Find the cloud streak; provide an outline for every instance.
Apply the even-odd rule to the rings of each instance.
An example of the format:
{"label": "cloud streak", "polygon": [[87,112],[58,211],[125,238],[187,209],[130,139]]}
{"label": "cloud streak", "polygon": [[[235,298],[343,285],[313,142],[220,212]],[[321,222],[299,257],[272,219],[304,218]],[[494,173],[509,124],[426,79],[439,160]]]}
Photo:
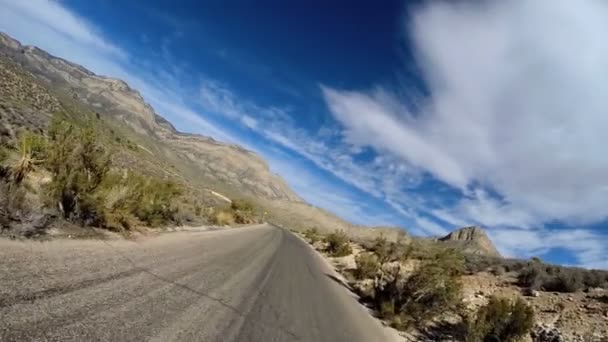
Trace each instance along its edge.
{"label": "cloud streak", "polygon": [[[608,26],[603,18],[608,14],[608,5],[594,0],[579,4],[566,1],[517,1],[506,2],[436,2],[416,10],[410,28],[422,74],[432,94],[421,104],[414,115],[391,93],[382,89],[369,92],[338,90],[325,87],[323,92],[331,112],[343,125],[346,141],[354,145],[371,147],[394,155],[461,191],[466,196],[455,209],[464,217],[492,226],[501,225],[531,226],[550,220],[558,220],[574,224],[587,224],[605,219],[608,213],[608,172],[608,161],[602,149],[608,142],[604,127],[608,127],[606,84],[601,70],[608,70],[608,51],[601,34]],[[497,192],[498,198],[487,195],[484,188]]]}
{"label": "cloud streak", "polygon": [[[607,31],[608,4],[600,1],[572,2],[565,0],[532,2],[516,0],[505,2],[459,2],[439,1],[418,7],[412,12],[407,33],[413,43],[420,74],[431,94],[412,107],[393,92],[380,87],[370,90],[344,90],[324,86],[322,90],[329,109],[343,128],[344,141],[356,147],[370,147],[379,153],[391,155],[439,180],[461,194],[459,201],[436,206],[423,205],[416,208],[450,224],[474,223],[496,228],[493,234],[503,251],[524,255],[553,248],[563,248],[574,251],[583,264],[605,267],[598,255],[608,242],[583,228],[560,233],[542,227],[547,223],[557,221],[574,226],[602,222],[608,217],[608,160],[602,150],[607,145],[608,109],[607,85],[603,76],[608,69],[608,50],[601,33]],[[538,241],[516,245],[502,241]],[[394,202],[408,201],[407,195],[400,195]]]}
{"label": "cloud streak", "polygon": [[181,128],[187,127],[199,133],[213,136],[218,139],[237,143],[237,139],[228,132],[197,114],[195,109],[186,104],[187,100],[182,94],[187,94],[189,91],[180,87],[175,75],[165,72],[161,73],[140,67],[131,62],[132,58],[127,51],[107,40],[95,26],[58,2],[42,0],[20,1],[0,0],[0,30],[5,31],[25,44],[35,45],[55,55],[80,64],[98,74],[122,79],[141,92],[144,98],[152,104],[154,108]]}

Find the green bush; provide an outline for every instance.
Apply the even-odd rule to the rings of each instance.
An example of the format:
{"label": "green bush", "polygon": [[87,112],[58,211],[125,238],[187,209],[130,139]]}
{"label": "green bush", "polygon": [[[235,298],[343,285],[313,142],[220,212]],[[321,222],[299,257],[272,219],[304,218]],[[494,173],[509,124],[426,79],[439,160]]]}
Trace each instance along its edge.
{"label": "green bush", "polygon": [[387,240],[383,235],[376,238],[370,250],[375,253],[378,258],[380,263],[383,264],[387,262],[393,261],[398,258],[396,244],[392,242],[387,241]]}
{"label": "green bush", "polygon": [[331,256],[338,257],[346,256],[352,254],[352,250],[351,248],[349,239],[344,231],[337,231],[330,234],[325,237],[325,242],[328,244],[327,249]]}
{"label": "green bush", "polygon": [[375,277],[377,273],[381,266],[377,256],[372,253],[361,253],[355,258],[356,266],[354,273],[355,278],[360,280],[363,279],[369,279]]}
{"label": "green bush", "polygon": [[[421,262],[415,271],[405,280],[398,267],[390,277],[390,281],[386,283],[378,282],[373,295],[373,303],[378,311],[387,319],[393,319],[393,315],[398,316],[399,328],[404,328],[414,324],[418,325],[431,319],[439,314],[455,310],[461,301],[461,288],[460,277],[464,270],[464,257],[452,250],[443,250],[438,252],[432,257]],[[393,308],[392,312],[387,311],[387,308]]]}
{"label": "green bush", "polygon": [[253,204],[244,200],[240,200],[233,200],[230,206],[215,209],[209,218],[210,223],[218,225],[250,224],[257,222],[255,211]]}
{"label": "green bush", "polygon": [[311,244],[313,244],[319,241],[319,236],[318,229],[316,228],[311,228],[307,230],[304,233],[305,238],[308,239]]}
{"label": "green bush", "polygon": [[7,150],[1,146],[0,147],[0,163],[3,163],[7,160],[8,156],[9,155]]}
{"label": "green bush", "polygon": [[181,187],[173,182],[126,171],[111,171],[111,161],[110,154],[103,145],[92,127],[80,129],[65,121],[53,120],[49,130],[49,140],[45,147],[44,166],[52,173],[52,180],[47,187],[47,196],[51,204],[58,207],[66,219],[82,224],[119,229],[130,229],[133,225],[141,223],[151,226],[157,226],[168,222],[175,221],[178,210],[174,202],[182,193]]}
{"label": "green bush", "polygon": [[68,123],[54,120],[49,131],[49,142],[44,165],[51,172],[53,176],[47,190],[50,201],[56,204],[66,219],[78,222],[85,225],[103,225],[102,218],[103,202],[96,192],[110,169],[110,155],[98,141],[94,130],[90,128],[80,130]]}
{"label": "green bush", "polygon": [[238,224],[251,224],[256,222],[255,207],[252,203],[246,200],[242,199],[233,199],[230,206],[229,210],[226,212],[230,211],[234,219],[234,222]]}
{"label": "green bush", "polygon": [[411,258],[415,258],[415,250],[422,250],[418,244],[419,243],[413,242],[409,243],[388,241],[382,234],[381,236],[377,237],[368,249],[374,253],[378,258],[380,263],[382,264],[395,261],[403,261]]}
{"label": "green bush", "polygon": [[235,221],[234,216],[232,211],[228,209],[219,209],[221,210],[214,211],[213,215],[210,218],[210,222],[213,224],[223,226],[228,225],[228,226],[236,224],[235,223]]}
{"label": "green bush", "polygon": [[254,205],[250,202],[246,200],[242,199],[233,199],[231,203],[231,208],[236,211],[253,212],[255,209]]}
{"label": "green bush", "polygon": [[130,216],[149,226],[157,226],[171,222],[175,222],[178,209],[174,202],[182,193],[182,188],[175,183],[131,172],[126,171],[122,173],[116,172],[112,172],[107,175],[97,191],[98,196],[100,197],[108,214],[116,213],[125,220]]}
{"label": "green bush", "polygon": [[466,342],[479,342],[502,341],[506,342],[517,341],[529,333],[534,324],[534,312],[531,306],[527,305],[523,299],[519,298],[514,301],[504,298],[499,298],[492,296],[486,305],[480,308],[475,315],[467,318],[466,323],[467,333]]}
{"label": "green bush", "polygon": [[599,283],[601,280],[601,273],[595,273],[577,268],[556,266],[541,264],[537,262],[532,262],[520,271],[518,279],[520,285],[534,289],[541,290],[559,292],[575,292]]}
{"label": "green bush", "polygon": [[571,293],[572,292],[576,292],[583,289],[585,287],[584,280],[584,276],[582,270],[576,269],[566,268],[562,268],[556,275],[549,280],[544,283],[543,288],[548,291],[563,292]]}
{"label": "green bush", "polygon": [[439,313],[446,310],[453,309],[460,302],[461,294],[461,284],[459,280],[460,275],[462,275],[464,262],[460,255],[450,250],[438,253],[434,259],[422,263],[405,284],[404,289],[405,299],[402,304],[402,311],[413,317],[415,321],[421,322],[433,317]]}
{"label": "green bush", "polygon": [[586,286],[592,288],[608,288],[608,272],[600,270],[589,270],[591,271],[585,272],[583,281]]}
{"label": "green bush", "polygon": [[594,297],[591,297],[598,301],[605,304],[608,304],[608,295],[606,294],[603,295]]}
{"label": "green bush", "polygon": [[521,270],[519,274],[518,279],[520,286],[522,286],[537,290],[541,289],[546,282],[548,277],[545,268],[540,265],[536,263],[530,263],[529,265]]}
{"label": "green bush", "polygon": [[20,137],[19,148],[20,156],[18,160],[11,165],[7,169],[10,182],[14,185],[21,184],[27,175],[35,170],[37,165],[41,163],[42,159],[41,159],[46,149],[46,140],[42,136],[26,132]]}

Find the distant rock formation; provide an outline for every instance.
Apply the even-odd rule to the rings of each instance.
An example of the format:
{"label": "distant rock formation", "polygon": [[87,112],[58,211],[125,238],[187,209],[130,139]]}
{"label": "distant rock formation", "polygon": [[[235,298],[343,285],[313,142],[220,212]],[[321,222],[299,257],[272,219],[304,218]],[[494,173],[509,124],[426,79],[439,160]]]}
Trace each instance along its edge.
{"label": "distant rock formation", "polygon": [[454,246],[460,248],[467,253],[497,257],[502,257],[490,239],[482,228],[475,226],[471,226],[458,229],[443,237],[437,239],[437,240]]}

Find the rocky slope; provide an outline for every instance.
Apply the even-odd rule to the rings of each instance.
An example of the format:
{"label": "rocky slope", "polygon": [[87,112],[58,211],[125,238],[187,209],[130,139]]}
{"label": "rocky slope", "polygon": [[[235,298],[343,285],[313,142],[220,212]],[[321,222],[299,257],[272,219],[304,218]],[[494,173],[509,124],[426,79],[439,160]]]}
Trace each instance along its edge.
{"label": "rocky slope", "polygon": [[145,148],[150,152],[163,158],[176,167],[189,178],[200,179],[205,183],[221,184],[230,189],[237,189],[244,194],[271,200],[276,200],[300,202],[299,198],[280,177],[270,172],[267,163],[256,154],[234,145],[219,143],[208,137],[180,133],[169,123],[156,113],[137,91],[129,87],[124,81],[96,75],[80,66],[49,54],[38,48],[30,46],[24,46],[7,35],[0,33],[0,56],[20,66],[43,83],[85,105],[95,112],[115,119],[121,125],[126,125],[151,144]]}
{"label": "rocky slope", "polygon": [[483,229],[479,227],[472,226],[458,229],[443,237],[438,238],[437,240],[462,249],[466,253],[476,254],[494,257],[500,257],[500,254]]}
{"label": "rocky slope", "polygon": [[67,105],[85,109],[103,119],[124,137],[129,137],[129,147],[137,151],[114,157],[136,168],[170,177],[175,177],[191,185],[212,194],[220,193],[230,197],[248,197],[269,210],[269,218],[275,223],[297,230],[316,228],[326,231],[343,230],[355,238],[373,238],[381,233],[391,240],[402,239],[406,232],[398,228],[371,229],[350,224],[328,212],[310,205],[301,200],[278,175],[271,173],[265,161],[258,155],[239,146],[217,142],[209,137],[179,132],[150,106],[137,91],[121,80],[99,76],[78,65],[51,55],[36,47],[26,46],[0,31],[0,107],[0,139],[3,134],[14,140],[24,126],[40,132],[55,112],[63,112]]}
{"label": "rocky slope", "polygon": [[[165,168],[164,172],[186,180],[202,188],[208,188],[233,197],[251,197],[264,206],[271,209],[270,217],[273,221],[298,230],[303,230],[314,227],[322,231],[344,230],[355,240],[370,240],[381,234],[390,240],[410,240],[409,236],[402,229],[391,227],[368,228],[350,224],[328,212],[305,203],[288,186],[284,180],[270,171],[265,161],[258,155],[239,146],[217,142],[209,137],[179,132],[150,106],[137,91],[121,80],[100,76],[78,65],[51,55],[36,47],[24,45],[0,31],[0,92],[3,106],[1,121],[13,121],[0,125],[0,129],[15,131],[22,124],[39,131],[54,113],[63,110],[66,102],[83,105],[89,110],[106,119],[133,140],[142,153],[148,154],[146,164],[137,159],[138,167],[152,167],[153,161],[162,161],[154,166]],[[437,240],[463,249],[467,252],[492,256],[500,256],[495,247],[480,227],[466,227]],[[11,100],[19,101],[24,96],[28,98],[28,106],[12,106]],[[25,73],[38,82],[20,82],[24,79],[17,73]],[[13,137],[17,132],[9,132]]]}

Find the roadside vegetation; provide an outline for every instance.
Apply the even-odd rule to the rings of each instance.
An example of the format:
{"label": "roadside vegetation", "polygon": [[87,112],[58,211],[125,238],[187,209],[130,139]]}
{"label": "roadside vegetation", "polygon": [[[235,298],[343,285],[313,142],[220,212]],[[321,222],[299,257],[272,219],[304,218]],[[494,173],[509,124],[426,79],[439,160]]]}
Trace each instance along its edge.
{"label": "roadside vegetation", "polygon": [[324,241],[327,245],[326,250],[331,256],[336,257],[341,257],[346,256],[352,254],[352,250],[349,239],[344,231],[336,231],[329,234],[325,237]]}
{"label": "roadside vegetation", "polygon": [[508,342],[518,341],[530,332],[534,325],[534,311],[523,299],[519,298],[515,300],[511,300],[507,298],[500,298],[492,296],[489,299],[488,303],[480,308],[466,319],[466,334],[465,341],[470,342],[501,341]]}
{"label": "roadside vegetation", "polygon": [[262,221],[261,219],[260,209],[256,209],[253,203],[244,199],[233,199],[229,206],[222,207],[214,210],[210,219],[211,223],[218,225],[250,224]]}
{"label": "roadside vegetation", "polygon": [[44,134],[23,131],[16,144],[0,143],[0,227],[3,231],[12,227],[27,227],[26,237],[43,234],[46,227],[55,220],[60,219],[78,226],[103,228],[115,231],[129,231],[137,227],[157,227],[181,224],[185,222],[206,222],[224,225],[254,223],[258,218],[255,207],[250,201],[239,199],[233,200],[230,206],[217,208],[210,207],[204,208],[183,184],[167,177],[144,173],[115,162],[115,157],[127,140],[103,131],[99,122],[92,120],[83,123],[70,121],[64,116],[57,115],[52,121]]}
{"label": "roadside vegetation", "polygon": [[468,273],[473,274],[480,272],[490,272],[496,275],[512,272],[516,272],[518,279],[518,285],[532,290],[541,291],[567,293],[572,293],[580,291],[585,291],[596,288],[608,289],[608,271],[602,270],[591,270],[575,267],[571,267],[548,264],[544,263],[540,258],[533,258],[527,261],[526,260],[494,258],[479,256],[467,256],[467,261],[466,266]]}
{"label": "roadside vegetation", "polygon": [[[91,126],[80,127],[60,119],[55,119],[50,125],[47,136],[25,132],[21,137],[17,156],[11,162],[9,156],[5,157],[3,177],[5,208],[9,215],[26,216],[25,208],[42,205],[48,213],[56,213],[67,221],[80,225],[106,228],[114,230],[127,230],[138,225],[157,226],[176,222],[178,209],[176,205],[182,192],[182,187],[173,182],[114,167],[111,158],[112,152],[100,140],[95,129]],[[32,180],[25,182],[31,176]]]}
{"label": "roadside vegetation", "polygon": [[307,229],[304,233],[305,238],[308,239],[309,242],[314,245],[316,242],[320,240],[319,232],[317,228],[309,228],[311,229]]}
{"label": "roadside vegetation", "polygon": [[[409,243],[389,241],[381,235],[372,241],[366,241],[356,245],[364,249],[354,254],[354,268],[342,271],[352,288],[366,305],[372,308],[378,316],[398,330],[425,332],[448,317],[457,317],[460,322],[450,327],[450,336],[458,336],[462,340],[469,342],[502,341],[516,341],[525,335],[529,334],[534,325],[534,310],[521,298],[514,299],[493,297],[489,298],[486,304],[472,311],[463,306],[463,292],[462,277],[470,272],[470,261],[466,256],[455,249],[439,245],[431,241],[415,240]],[[337,231],[323,236],[315,229],[309,229],[303,233],[305,239],[321,251],[332,257],[340,257],[353,253],[353,243],[343,231]]]}

